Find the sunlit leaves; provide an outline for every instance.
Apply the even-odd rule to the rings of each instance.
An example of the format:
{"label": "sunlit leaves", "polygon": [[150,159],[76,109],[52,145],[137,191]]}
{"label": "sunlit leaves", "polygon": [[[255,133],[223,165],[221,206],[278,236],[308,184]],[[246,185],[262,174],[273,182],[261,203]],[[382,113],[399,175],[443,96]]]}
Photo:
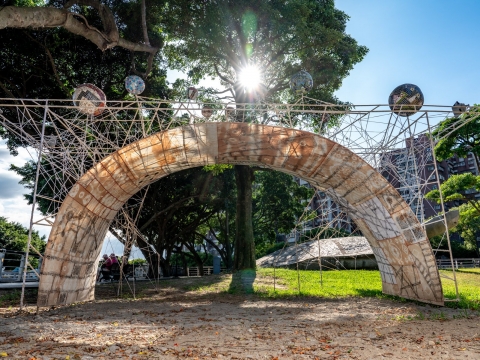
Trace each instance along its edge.
{"label": "sunlit leaves", "polygon": [[264,82],[269,90],[268,99],[272,101],[278,101],[283,98],[290,102],[291,94],[288,90],[288,79],[301,69],[305,69],[312,74],[316,88],[312,91],[311,95],[326,101],[334,101],[333,92],[339,88],[343,79],[353,67],[357,63],[366,55],[367,49],[357,44],[355,40],[344,32],[348,16],[335,8],[333,1],[317,1],[309,0],[261,2],[248,0],[238,1],[233,0],[216,3],[197,2],[198,7],[194,7],[191,1],[186,1],[182,7],[182,1],[176,2],[177,6],[170,13],[170,18],[167,24],[171,37],[164,50],[170,65],[184,71],[195,67],[194,80],[207,76],[221,77],[225,86],[231,86],[237,77],[236,74],[248,63],[254,63],[264,71]]}
{"label": "sunlit leaves", "polygon": [[438,127],[431,133],[435,140],[439,138],[438,142],[434,149],[436,158],[440,161],[445,160],[455,155],[459,157],[466,157],[470,153],[474,154],[478,163],[478,158],[480,154],[480,106],[476,105],[467,112],[459,117],[454,117],[446,119],[439,123]]}

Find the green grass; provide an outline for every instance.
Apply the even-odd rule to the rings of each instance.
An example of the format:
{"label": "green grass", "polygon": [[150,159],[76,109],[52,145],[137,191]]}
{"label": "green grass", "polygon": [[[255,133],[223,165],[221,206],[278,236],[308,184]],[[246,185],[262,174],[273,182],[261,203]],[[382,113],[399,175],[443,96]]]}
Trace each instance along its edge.
{"label": "green grass", "polygon": [[[457,281],[460,300],[458,304],[450,302],[445,303],[448,306],[454,306],[456,305],[461,308],[468,309],[466,308],[480,310],[480,269],[476,269],[460,269],[455,272]],[[455,299],[456,297],[455,286],[453,281],[442,277],[442,283],[444,294],[446,299]],[[440,270],[440,275],[445,275],[451,278],[453,278],[452,271],[446,270]]]}
{"label": "green grass", "polygon": [[[255,291],[270,297],[301,296],[310,296],[328,298],[334,298],[356,296],[376,297],[397,299],[401,301],[406,301],[398,297],[389,296],[382,293],[382,286],[379,271],[373,270],[358,270],[324,271],[322,275],[322,286],[320,282],[320,271],[301,271],[282,269],[275,269],[276,283],[280,286],[274,291],[272,286],[254,285]],[[460,298],[460,302],[446,302],[446,306],[457,308],[480,310],[480,269],[464,269],[456,272],[458,286]],[[455,289],[454,282],[441,277],[445,298],[455,299]],[[274,279],[274,269],[259,269],[256,277]],[[440,274],[452,277],[452,271],[442,270]],[[300,289],[298,289],[298,275],[300,279]]]}
{"label": "green grass", "polygon": [[[299,271],[297,276],[297,270],[276,269],[275,274],[278,279],[280,287],[274,293],[273,288],[263,288],[271,295],[281,295],[279,296],[291,295],[316,296],[320,297],[333,298],[351,296],[383,296],[382,291],[382,286],[379,271],[360,270],[326,271],[322,272],[322,279],[319,271]],[[261,276],[273,279],[274,273],[273,269],[260,269],[257,273]],[[298,275],[300,279],[300,289],[298,289]],[[282,290],[282,285],[287,288]]]}

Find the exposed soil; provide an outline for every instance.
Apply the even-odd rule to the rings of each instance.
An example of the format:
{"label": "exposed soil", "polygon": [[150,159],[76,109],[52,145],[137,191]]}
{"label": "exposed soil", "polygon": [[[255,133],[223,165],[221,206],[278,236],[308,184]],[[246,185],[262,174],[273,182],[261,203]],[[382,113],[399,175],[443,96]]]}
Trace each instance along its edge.
{"label": "exposed soil", "polygon": [[322,299],[308,298],[269,299],[253,294],[235,295],[217,292],[221,285],[188,290],[212,282],[220,284],[231,279],[226,275],[208,280],[191,278],[159,283],[158,293],[151,284],[136,287],[141,299],[116,298],[116,284],[97,286],[97,301],[44,310],[35,313],[36,307],[28,307],[20,314],[16,308],[0,308],[0,357],[26,359],[209,359],[213,358],[234,359],[474,359],[480,359],[480,317],[478,313],[420,305],[414,303],[372,298]]}

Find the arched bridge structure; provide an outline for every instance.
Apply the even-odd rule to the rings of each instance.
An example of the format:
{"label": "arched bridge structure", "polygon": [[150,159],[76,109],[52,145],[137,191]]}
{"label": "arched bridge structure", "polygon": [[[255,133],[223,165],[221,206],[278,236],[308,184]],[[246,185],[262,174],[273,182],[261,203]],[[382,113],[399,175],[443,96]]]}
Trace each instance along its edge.
{"label": "arched bridge structure", "polygon": [[348,149],[328,139],[309,132],[281,127],[244,123],[217,122],[196,124],[170,129],[136,141],[108,156],[84,174],[72,188],[64,200],[51,231],[41,271],[38,300],[39,307],[93,300],[96,277],[97,261],[109,225],[127,200],[146,185],[177,171],[210,164],[239,164],[263,166],[297,176],[324,190],[350,215],[367,239],[372,248],[379,266],[384,293],[443,306],[444,300],[440,279],[431,247],[423,228],[410,208],[385,178],[361,158]]}

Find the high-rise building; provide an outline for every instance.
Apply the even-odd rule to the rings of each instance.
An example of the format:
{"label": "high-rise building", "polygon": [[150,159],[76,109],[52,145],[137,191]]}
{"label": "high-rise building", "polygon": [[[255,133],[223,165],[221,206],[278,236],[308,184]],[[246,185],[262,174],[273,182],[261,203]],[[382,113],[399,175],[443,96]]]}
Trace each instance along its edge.
{"label": "high-rise building", "polygon": [[[380,157],[379,170],[384,177],[396,188],[418,218],[422,222],[442,212],[442,206],[436,202],[432,202],[424,198],[425,194],[432,190],[436,189],[452,175],[467,173],[479,174],[479,170],[473,154],[469,153],[465,159],[454,156],[444,161],[438,161],[434,158],[430,140],[427,135],[423,134],[417,137],[406,139],[406,147],[383,153]],[[452,201],[444,203],[445,212],[460,205],[462,201]],[[473,189],[469,189],[464,193],[480,200],[480,193]],[[451,239],[459,242],[463,241],[458,234],[452,234]],[[476,242],[480,242],[480,235]]]}
{"label": "high-rise building", "polygon": [[[449,177],[450,166],[449,161],[444,161],[440,162],[435,159],[432,151],[431,142],[427,135],[423,134],[415,138],[410,138],[406,139],[405,147],[386,152],[380,155],[378,170],[397,190],[411,208],[421,223],[422,222],[442,211],[440,205],[424,199],[424,195],[430,191],[435,189]],[[445,210],[449,210],[451,204],[445,204]]]}
{"label": "high-rise building", "polygon": [[[307,210],[315,212],[316,216],[314,218],[310,218],[301,225],[302,231],[307,230],[311,230],[317,228],[330,228],[339,230],[338,236],[343,236],[357,231],[357,227],[351,219],[334,201],[329,195],[320,190],[316,189],[313,197],[310,201],[307,207]],[[303,179],[295,178],[295,179],[299,185],[303,186],[312,187],[309,183]]]}

